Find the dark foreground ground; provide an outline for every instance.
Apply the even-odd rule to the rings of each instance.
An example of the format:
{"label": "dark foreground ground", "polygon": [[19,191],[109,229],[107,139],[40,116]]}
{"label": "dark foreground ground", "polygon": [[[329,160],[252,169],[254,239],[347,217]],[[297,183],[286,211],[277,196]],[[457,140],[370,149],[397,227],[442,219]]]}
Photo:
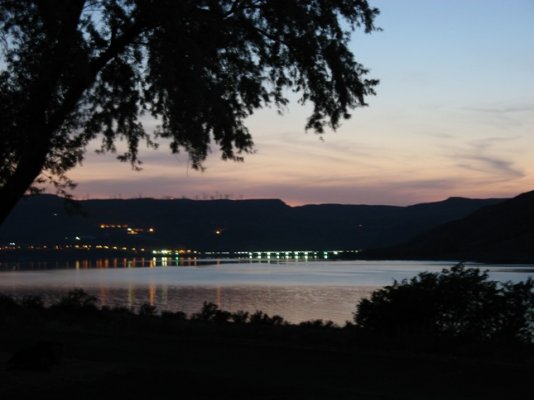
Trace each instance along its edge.
{"label": "dark foreground ground", "polygon": [[[258,326],[189,321],[165,322],[160,318],[112,320],[74,316],[53,316],[48,312],[41,311],[0,318],[0,399],[91,399],[114,398],[137,399],[516,399],[533,398],[534,358],[526,354],[513,356],[485,354],[454,355],[413,352],[385,343],[383,347],[366,345],[352,338],[347,329]],[[41,341],[60,342],[63,347],[62,360],[47,372],[23,370],[7,370],[8,360],[17,350]]]}

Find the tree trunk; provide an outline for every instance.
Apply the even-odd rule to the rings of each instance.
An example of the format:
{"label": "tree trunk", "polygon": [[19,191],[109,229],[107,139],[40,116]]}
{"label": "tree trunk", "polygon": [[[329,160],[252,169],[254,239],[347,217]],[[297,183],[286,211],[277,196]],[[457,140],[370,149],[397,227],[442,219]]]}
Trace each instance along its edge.
{"label": "tree trunk", "polygon": [[13,174],[8,178],[6,184],[0,188],[0,226],[13,209],[17,203],[24,195],[41,172],[45,164],[47,151],[36,149],[27,153],[22,157]]}
{"label": "tree trunk", "polygon": [[[49,56],[42,59],[34,82],[29,89],[29,102],[22,110],[21,129],[28,135],[20,134],[26,139],[14,173],[8,177],[4,186],[0,188],[0,225],[1,225],[44,168],[52,146],[51,142],[54,132],[58,131],[70,113],[74,110],[83,94],[94,82],[101,69],[127,46],[141,32],[143,27],[138,21],[125,25],[122,35],[111,40],[107,49],[94,59],[90,59],[88,54],[72,66],[69,58],[80,34],[77,29],[86,0],[58,1],[62,3],[60,8],[57,2],[38,2],[41,17],[45,27],[45,32],[49,37],[50,47]],[[63,95],[63,103],[50,110],[50,101],[55,94],[61,78],[61,74],[66,68],[73,68],[78,74],[72,81],[62,82],[62,88],[69,88]],[[80,55],[79,48],[74,54]]]}
{"label": "tree trunk", "polygon": [[65,67],[65,60],[69,55],[74,42],[77,36],[77,27],[85,0],[66,1],[61,4],[57,2],[38,2],[39,13],[45,27],[44,32],[49,36],[50,48],[49,57],[42,59],[34,83],[30,87],[29,101],[25,108],[24,117],[29,123],[26,127],[28,135],[20,135],[26,138],[25,147],[14,172],[0,189],[0,225],[5,220],[17,203],[21,199],[44,168],[50,147],[50,140],[54,131],[63,123],[66,113],[72,109],[73,105],[69,104],[70,108],[64,111],[60,119],[53,124],[47,123],[45,117],[50,100]]}

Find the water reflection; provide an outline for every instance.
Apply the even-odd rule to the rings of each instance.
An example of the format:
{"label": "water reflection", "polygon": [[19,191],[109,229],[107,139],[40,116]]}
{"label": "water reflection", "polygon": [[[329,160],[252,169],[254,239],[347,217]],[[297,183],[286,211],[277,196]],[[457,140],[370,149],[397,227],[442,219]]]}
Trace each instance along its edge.
{"label": "water reflection", "polygon": [[[245,310],[251,312],[261,310],[270,314],[278,314],[290,321],[297,322],[312,319],[329,319],[341,324],[350,319],[358,301],[378,287],[391,284],[393,280],[408,279],[423,271],[436,272],[452,266],[453,262],[373,261],[313,261],[309,262],[280,260],[255,260],[207,259],[164,257],[82,259],[71,261],[2,263],[0,267],[0,293],[22,296],[32,294],[41,296],[47,301],[54,301],[75,287],[80,287],[99,298],[101,305],[126,307],[135,310],[145,303],[155,306],[160,310],[183,311],[189,314],[199,311],[204,301],[212,302],[229,311]],[[490,278],[503,282],[510,280],[517,282],[533,276],[533,266],[475,265],[480,268],[490,270]]]}
{"label": "water reflection", "polygon": [[72,269],[81,270],[86,269],[135,268],[176,267],[197,267],[211,265],[222,265],[230,263],[249,264],[265,264],[308,263],[307,259],[300,260],[298,259],[248,258],[211,258],[158,256],[160,257],[147,257],[127,258],[123,257],[101,258],[88,257],[86,258],[58,260],[27,260],[23,259],[16,261],[0,261],[0,272],[5,271],[22,271],[41,270],[64,269]]}
{"label": "water reflection", "polygon": [[248,262],[248,260],[222,259],[201,259],[194,257],[181,258],[177,257],[153,257],[149,258],[142,257],[140,258],[86,258],[73,260],[57,261],[28,261],[24,260],[20,261],[4,262],[0,262],[0,271],[23,271],[40,270],[63,269],[98,269],[121,268],[137,268],[146,267],[150,268],[161,267],[196,267],[204,265],[211,265],[232,262]]}
{"label": "water reflection", "polygon": [[[100,306],[123,307],[136,311],[145,303],[156,306],[159,311],[182,311],[190,315],[199,311],[204,301],[213,302],[223,309],[233,312],[241,310],[252,312],[260,310],[271,315],[277,314],[294,323],[315,319],[331,320],[340,325],[352,319],[352,315],[359,300],[370,295],[374,287],[323,287],[301,286],[279,287],[257,286],[229,287],[224,286],[204,287],[189,286],[179,287],[152,283],[145,286],[130,285],[126,288],[83,287],[89,293],[98,297]],[[24,287],[13,291],[2,288],[1,293],[20,297],[27,295],[39,295],[45,300],[45,304],[52,304],[67,293],[67,288]]]}

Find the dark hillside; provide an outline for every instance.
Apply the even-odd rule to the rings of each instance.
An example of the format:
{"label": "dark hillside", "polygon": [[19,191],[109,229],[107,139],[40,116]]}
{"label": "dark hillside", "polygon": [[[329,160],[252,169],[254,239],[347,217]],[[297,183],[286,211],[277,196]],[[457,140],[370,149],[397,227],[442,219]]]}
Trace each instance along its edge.
{"label": "dark hillside", "polygon": [[[454,198],[439,202],[414,205],[409,207],[329,204],[291,207],[279,200],[206,200],[202,201],[185,199],[165,200],[154,199],[104,200],[88,200],[79,202],[84,215],[69,215],[65,208],[63,199],[49,194],[24,198],[0,228],[0,243],[43,244],[70,243],[94,243],[136,245],[148,247],[186,247],[199,250],[281,250],[293,249],[306,250],[371,248],[394,245],[439,225],[465,216],[485,205],[500,203],[500,199],[477,200]],[[126,227],[102,229],[101,225],[125,225],[137,231],[136,235],[128,234]]]}
{"label": "dark hillside", "polygon": [[389,258],[440,259],[456,259],[495,262],[521,262],[530,263],[534,261],[534,190],[500,203],[481,208],[465,218],[447,223],[416,237],[402,245],[369,253],[369,255]]}

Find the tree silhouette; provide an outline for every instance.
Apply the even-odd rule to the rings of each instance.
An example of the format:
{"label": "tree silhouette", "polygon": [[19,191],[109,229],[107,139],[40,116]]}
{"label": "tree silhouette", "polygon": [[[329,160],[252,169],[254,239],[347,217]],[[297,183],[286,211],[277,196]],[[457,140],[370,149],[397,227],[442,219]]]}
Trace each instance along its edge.
{"label": "tree silhouette", "polygon": [[[0,69],[0,223],[32,185],[49,180],[63,193],[73,184],[64,173],[82,161],[87,143],[99,136],[102,140],[101,150],[115,152],[117,140],[125,140],[128,149],[117,157],[138,167],[138,144],[143,141],[152,146],[158,138],[168,139],[172,153],[187,152],[194,168],[201,168],[212,141],[219,146],[223,159],[242,160],[242,154],[253,150],[253,140],[243,121],[257,109],[269,105],[280,108],[287,104],[287,90],[300,93],[300,102],[313,102],[313,110],[305,128],[321,133],[326,125],[335,129],[354,107],[365,106],[365,97],[372,94],[377,81],[363,78],[368,71],[356,61],[348,46],[350,29],[362,28],[366,33],[375,30],[373,23],[378,11],[363,0],[101,0],[0,0],[0,29],[2,53]],[[139,117],[144,113],[158,119],[160,126],[154,133],[146,131]]]}
{"label": "tree silhouette", "polygon": [[411,341],[426,340],[451,340],[473,342],[530,343],[534,338],[534,281],[530,277],[527,281],[514,284],[510,282],[504,283],[489,280],[488,273],[475,268],[465,268],[461,263],[448,270],[446,269],[439,273],[424,272],[409,280],[404,280],[373,292],[371,298],[360,301],[354,319],[359,329],[380,337],[407,339]]}

